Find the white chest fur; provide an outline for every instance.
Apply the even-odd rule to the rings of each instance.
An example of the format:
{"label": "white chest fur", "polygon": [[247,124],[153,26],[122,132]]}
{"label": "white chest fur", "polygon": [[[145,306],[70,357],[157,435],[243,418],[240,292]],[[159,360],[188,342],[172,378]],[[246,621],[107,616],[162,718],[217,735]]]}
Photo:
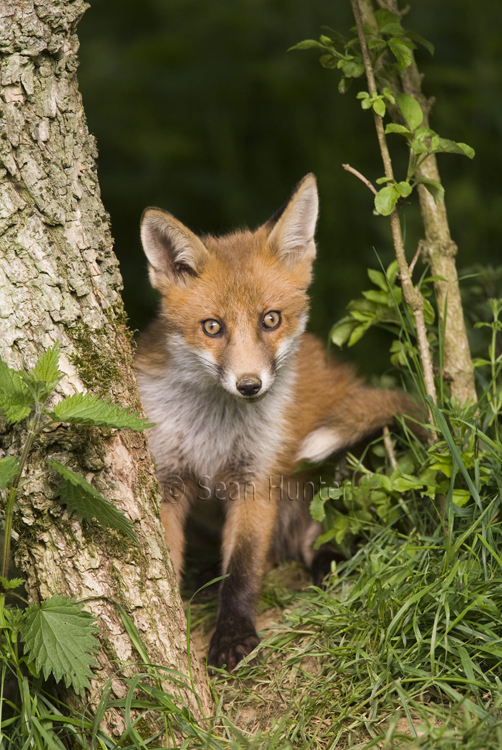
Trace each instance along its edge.
{"label": "white chest fur", "polygon": [[285,414],[292,395],[293,373],[287,368],[282,369],[268,393],[260,401],[242,402],[223,389],[218,383],[189,379],[173,367],[168,367],[162,375],[151,376],[139,373],[138,380],[143,405],[150,420],[157,424],[149,433],[149,442],[160,472],[181,473],[188,471],[196,477],[208,476],[213,478],[223,473],[238,474],[263,474],[269,472],[285,437]]}

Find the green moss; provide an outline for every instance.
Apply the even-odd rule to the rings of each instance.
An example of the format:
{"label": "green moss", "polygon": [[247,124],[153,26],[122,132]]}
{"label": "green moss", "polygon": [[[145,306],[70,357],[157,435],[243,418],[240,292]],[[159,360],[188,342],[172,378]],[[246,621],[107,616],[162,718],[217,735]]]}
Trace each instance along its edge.
{"label": "green moss", "polygon": [[121,301],[106,311],[107,322],[100,328],[96,329],[89,326],[82,321],[68,330],[76,349],[76,353],[70,355],[70,360],[76,368],[85,387],[93,392],[103,396],[109,396],[116,386],[124,383],[124,368],[130,368],[132,364],[132,357],[131,346],[134,337],[127,324],[127,316]]}

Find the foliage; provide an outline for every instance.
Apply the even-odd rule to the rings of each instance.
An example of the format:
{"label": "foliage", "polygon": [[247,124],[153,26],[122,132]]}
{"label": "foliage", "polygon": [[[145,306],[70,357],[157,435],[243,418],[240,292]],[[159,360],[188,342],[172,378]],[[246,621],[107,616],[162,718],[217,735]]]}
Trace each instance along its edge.
{"label": "foliage", "polygon": [[[366,24],[364,30],[367,37],[371,63],[380,94],[370,95],[365,89],[356,94],[364,110],[371,110],[383,119],[389,106],[398,109],[402,123],[389,123],[385,129],[385,134],[397,134],[405,138],[409,153],[407,173],[404,180],[390,179],[388,175],[377,179],[378,184],[386,184],[375,195],[374,205],[377,213],[388,216],[410,196],[416,185],[421,184],[430,192],[437,204],[444,200],[444,187],[436,180],[415,174],[430,154],[449,153],[465,155],[472,159],[475,150],[465,144],[442,138],[431,128],[422,126],[423,114],[420,104],[414,97],[399,90],[396,85],[396,76],[411,65],[412,59],[411,50],[416,49],[415,41],[424,46],[433,54],[434,47],[419,35],[403,28],[400,18],[384,8],[375,12],[377,30]],[[305,40],[291,49],[320,49],[323,53],[319,61],[323,67],[338,69],[342,74],[339,86],[340,93],[345,93],[353,80],[364,75],[365,69],[357,32],[348,41],[338,34],[333,34],[334,39],[323,34],[319,41]]]}
{"label": "foliage", "polygon": [[[52,730],[53,722],[67,728],[71,725],[41,689],[41,675],[46,681],[50,676],[57,682],[62,680],[78,694],[90,687],[89,679],[96,664],[92,654],[98,650],[95,619],[83,609],[83,604],[59,595],[21,609],[4,605],[7,592],[11,593],[23,583],[21,579],[8,580],[7,575],[14,506],[19,489],[29,483],[30,478],[22,479],[33,445],[43,430],[62,421],[100,427],[142,430],[149,426],[146,420],[120,407],[87,394],[75,394],[60,401],[50,411],[47,406],[63,376],[59,369],[59,348],[57,344],[41,354],[31,372],[15,371],[0,359],[0,408],[8,422],[15,424],[27,419],[25,442],[20,457],[8,455],[0,460],[0,488],[5,496],[5,537],[0,592],[0,674],[2,689],[7,675],[13,675],[17,700],[5,699],[7,718],[0,717],[0,738],[8,726],[11,738],[39,746],[64,747]],[[67,508],[68,515],[76,514],[80,522],[95,520],[104,527],[115,529],[138,543],[132,522],[79,474],[55,459],[48,459],[49,470],[59,474],[59,484],[56,495]],[[19,638],[25,646],[21,650]]]}

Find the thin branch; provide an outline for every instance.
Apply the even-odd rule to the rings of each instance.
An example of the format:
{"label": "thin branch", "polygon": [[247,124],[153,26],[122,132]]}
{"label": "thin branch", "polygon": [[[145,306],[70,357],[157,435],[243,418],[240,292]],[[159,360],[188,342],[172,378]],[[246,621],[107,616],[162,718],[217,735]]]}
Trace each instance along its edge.
{"label": "thin branch", "polygon": [[342,167],[347,171],[353,174],[357,177],[372,191],[374,195],[377,195],[377,191],[370,181],[366,178],[358,171],[347,164],[342,164]]}
{"label": "thin branch", "polygon": [[409,266],[410,276],[412,276],[414,268],[423,249],[424,241],[421,239],[418,244],[417,250],[414,257]]}
{"label": "thin branch", "polygon": [[391,466],[394,471],[398,471],[398,466],[396,458],[394,452],[389,430],[386,425],[383,429],[383,440],[384,444]]}

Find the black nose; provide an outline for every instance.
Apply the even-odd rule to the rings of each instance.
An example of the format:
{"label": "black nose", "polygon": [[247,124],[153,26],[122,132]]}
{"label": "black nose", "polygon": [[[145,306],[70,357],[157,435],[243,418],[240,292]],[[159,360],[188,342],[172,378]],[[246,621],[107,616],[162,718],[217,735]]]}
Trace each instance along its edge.
{"label": "black nose", "polygon": [[253,396],[257,394],[260,390],[262,386],[262,381],[258,377],[251,375],[244,375],[238,380],[237,385],[237,390],[244,396]]}

